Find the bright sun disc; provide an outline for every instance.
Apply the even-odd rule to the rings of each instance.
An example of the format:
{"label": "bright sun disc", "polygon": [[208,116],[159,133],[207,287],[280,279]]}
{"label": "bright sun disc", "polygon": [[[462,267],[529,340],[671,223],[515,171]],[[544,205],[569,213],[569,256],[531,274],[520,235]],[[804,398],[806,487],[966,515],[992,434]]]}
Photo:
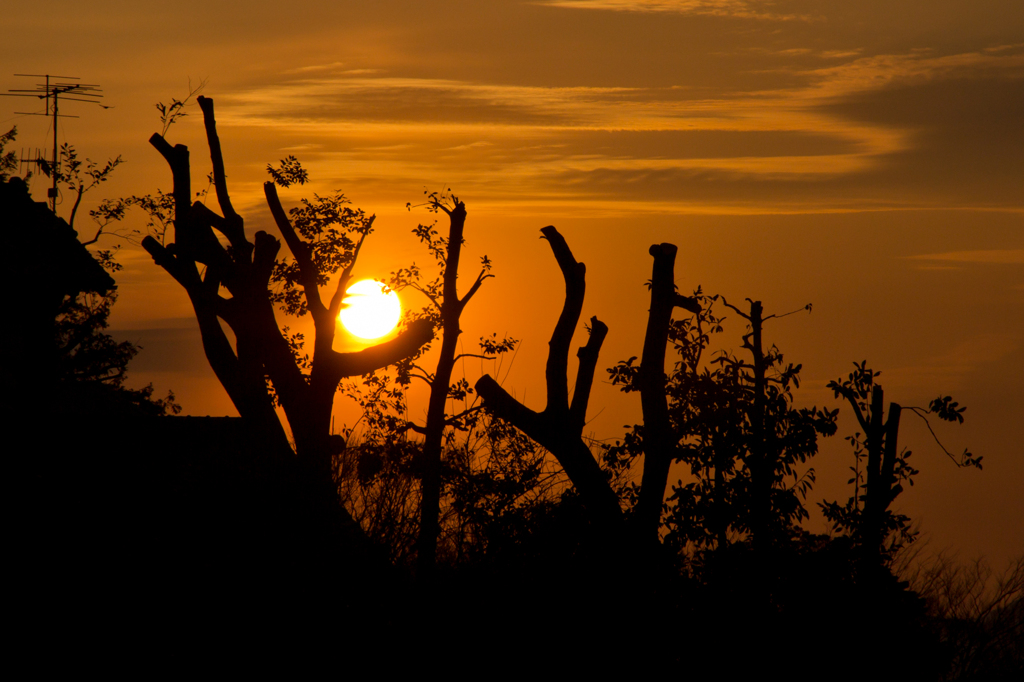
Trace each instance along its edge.
{"label": "bright sun disc", "polygon": [[394,329],[401,316],[401,304],[395,291],[386,291],[381,283],[371,280],[362,280],[352,285],[346,291],[345,306],[338,315],[345,329],[355,336],[365,339],[375,339],[386,335]]}

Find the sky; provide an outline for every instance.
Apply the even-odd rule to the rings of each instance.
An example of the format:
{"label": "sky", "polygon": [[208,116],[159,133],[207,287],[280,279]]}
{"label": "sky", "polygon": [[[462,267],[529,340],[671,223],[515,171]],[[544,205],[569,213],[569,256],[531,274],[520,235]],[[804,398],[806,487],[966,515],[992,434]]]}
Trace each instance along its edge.
{"label": "sky", "polygon": [[[463,327],[466,349],[493,331],[523,340],[518,356],[499,370],[507,388],[536,410],[542,408],[545,347],[561,305],[561,277],[538,229],[553,223],[589,270],[584,318],[596,315],[611,328],[600,359],[603,368],[641,352],[653,242],[679,245],[675,279],[681,288],[763,301],[767,313],[785,313],[813,303],[812,311],[769,322],[765,336],[803,369],[797,404],[840,407],[839,436],[823,442],[809,506],[823,498],[845,500],[852,456],[842,437],[855,431],[854,418],[824,386],[866,359],[891,400],[919,407],[947,393],[967,407],[965,425],[935,428],[947,449],[983,455],[984,471],[955,469],[918,420],[904,419],[901,436],[921,474],[895,505],[918,521],[930,547],[1003,563],[1024,549],[1024,175],[1024,17],[1019,0],[877,1],[634,0],[293,2],[178,2],[41,0],[4,7],[0,92],[42,82],[13,74],[76,76],[103,87],[105,108],[68,103],[57,136],[97,162],[120,155],[127,161],[85,201],[170,189],[170,171],[146,140],[161,127],[154,104],[183,98],[198,83],[215,103],[232,197],[250,232],[276,229],[261,197],[267,163],[295,154],[310,171],[313,186],[281,191],[284,202],[337,189],[378,219],[356,274],[378,278],[411,262],[430,263],[410,231],[434,216],[417,207],[425,193],[450,188],[468,207],[464,280],[470,280],[481,255],[492,259],[495,273],[467,309]],[[140,248],[124,242],[111,332],[145,347],[130,369],[133,383],[174,391],[188,414],[233,414],[232,406],[205,363],[186,295]],[[637,398],[598,382],[590,402],[592,437],[613,440],[640,417]],[[52,142],[52,129],[35,100],[2,97],[0,128],[19,127],[15,150],[29,155]],[[209,171],[199,109],[193,106],[167,137],[192,149],[194,185]],[[724,342],[735,350],[744,328],[731,314]],[[352,407],[337,403],[338,423],[354,421]],[[471,382],[490,366],[465,368]],[[824,530],[820,516],[812,513],[809,529]],[[41,201],[46,186],[38,179],[31,188]]]}

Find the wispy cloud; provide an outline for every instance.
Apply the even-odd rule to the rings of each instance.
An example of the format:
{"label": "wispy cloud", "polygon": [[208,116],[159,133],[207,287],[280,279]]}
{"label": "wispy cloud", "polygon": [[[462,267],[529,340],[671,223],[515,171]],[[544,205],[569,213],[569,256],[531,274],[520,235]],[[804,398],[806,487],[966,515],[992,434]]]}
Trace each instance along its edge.
{"label": "wispy cloud", "polygon": [[587,132],[625,133],[630,132],[749,134],[804,133],[843,142],[843,151],[826,152],[829,145],[819,145],[815,152],[794,155],[780,150],[750,154],[722,153],[685,154],[681,157],[664,147],[656,155],[611,154],[598,147],[588,156],[559,157],[560,163],[582,168],[700,168],[750,174],[835,174],[859,171],[870,165],[872,158],[904,149],[908,142],[903,132],[838,119],[814,109],[814,97],[804,92],[766,92],[728,98],[696,98],[688,91],[670,88],[558,87],[511,86],[416,78],[337,78],[306,79],[234,94],[221,116],[223,124],[315,130],[320,134],[344,134],[358,131],[360,135],[402,136],[412,134],[420,137],[471,134],[475,139],[445,148],[500,146],[501,139],[534,141]]}
{"label": "wispy cloud", "polygon": [[573,9],[637,12],[654,12],[702,15],[779,20],[808,19],[807,15],[774,11],[778,3],[767,0],[544,0],[537,4]]}
{"label": "wispy cloud", "polygon": [[813,86],[793,94],[814,98],[841,97],[863,92],[874,91],[897,85],[962,76],[975,76],[1001,72],[1006,73],[1024,68],[1024,49],[1016,49],[1011,52],[991,53],[980,51],[937,56],[931,56],[928,51],[913,51],[903,54],[887,54],[862,57],[836,66],[813,69],[805,73],[816,81]]}
{"label": "wispy cloud", "polygon": [[985,250],[959,251],[929,254],[923,254],[905,257],[913,260],[934,261],[952,263],[981,263],[1004,264],[1024,264],[1024,249],[1007,249],[1005,250]]}
{"label": "wispy cloud", "polygon": [[287,74],[301,74],[328,71],[340,71],[345,68],[345,64],[341,62],[334,62],[326,64],[321,64],[309,65],[293,68],[284,72]]}
{"label": "wispy cloud", "polygon": [[[473,186],[490,198],[525,192],[559,201],[621,200],[663,206],[674,202],[684,212],[696,202],[720,212],[726,193],[734,197],[728,212],[758,210],[848,210],[922,206],[920,197],[890,193],[829,196],[819,183],[865,177],[921,144],[920,127],[903,122],[860,116],[835,104],[917,84],[981,73],[1012,73],[1024,64],[1024,50],[941,55],[925,51],[873,56],[803,55],[816,67],[793,65],[786,70],[790,87],[758,91],[720,92],[672,86],[601,87],[589,86],[564,87],[473,82],[463,80],[323,72],[221,96],[220,124],[249,128],[270,128],[311,145],[323,174],[366,181],[443,177],[463,187]],[[803,197],[794,195],[796,183],[804,183]],[[486,180],[500,169],[501,184]],[[745,182],[739,195],[736,182]]]}
{"label": "wispy cloud", "polygon": [[894,388],[912,388],[937,392],[953,391],[959,389],[970,375],[977,372],[984,365],[999,362],[1019,351],[1022,345],[1022,339],[1019,334],[1001,333],[983,333],[969,337],[943,353],[921,359],[913,364],[888,370],[883,375],[883,383]]}

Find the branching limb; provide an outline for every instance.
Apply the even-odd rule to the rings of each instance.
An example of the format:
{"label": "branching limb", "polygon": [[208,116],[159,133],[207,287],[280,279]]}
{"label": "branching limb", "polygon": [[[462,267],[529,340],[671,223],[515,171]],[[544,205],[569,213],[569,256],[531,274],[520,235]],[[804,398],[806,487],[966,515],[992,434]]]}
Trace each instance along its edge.
{"label": "branching limb", "polygon": [[563,308],[551,336],[545,374],[547,393],[547,405],[544,412],[565,414],[569,411],[567,376],[568,352],[582,309],[586,288],[585,279],[586,269],[585,264],[576,261],[563,236],[552,225],[541,229],[543,238],[547,240],[562,273],[565,284],[565,294]]}
{"label": "branching limb", "polygon": [[621,522],[622,515],[618,500],[585,442],[576,434],[571,432],[549,414],[535,412],[515,399],[489,375],[484,375],[475,383],[475,389],[484,401],[485,408],[499,418],[511,424],[554,455],[580,494],[584,504],[599,524],[609,526]]}
{"label": "branching limb", "polygon": [[[366,232],[362,233],[354,248],[352,258],[348,265],[344,268],[339,278],[335,292],[330,302],[328,309],[328,316],[331,320],[336,319],[339,313],[352,276],[352,272],[357,262],[360,251],[369,233],[369,229]],[[371,216],[370,221],[371,226],[375,217]]]}
{"label": "branching limb", "polygon": [[487,274],[487,270],[482,270],[478,275],[472,286],[459,302],[460,310],[465,308],[470,299],[473,297],[480,288],[484,280],[493,277],[493,275]]}
{"label": "branching limb", "polygon": [[[743,318],[750,321],[750,315],[744,312],[740,309],[733,305],[729,303],[724,296],[721,296],[721,299],[724,305],[729,308],[735,312]],[[748,301],[751,299],[747,299]]]}
{"label": "branching limb", "polygon": [[424,435],[426,434],[426,428],[409,421],[405,422],[405,427],[407,430],[411,430],[419,434]]}
{"label": "branching limb", "polygon": [[450,426],[460,424],[465,417],[478,413],[485,408],[481,405],[477,405],[464,410],[457,414],[446,417],[446,425]]}
{"label": "branching limb", "polygon": [[492,360],[496,359],[492,356],[478,354],[464,353],[456,355],[454,359],[457,363],[458,360],[469,358],[477,358],[483,360]]}
{"label": "branching limb", "polygon": [[194,261],[184,258],[176,258],[174,244],[165,247],[152,237],[147,236],[142,242],[142,246],[151,256],[156,264],[164,269],[184,288],[188,291],[198,288],[202,283]]}
{"label": "branching limb", "polygon": [[406,330],[393,340],[356,352],[348,353],[332,352],[323,358],[326,372],[339,379],[350,376],[360,376],[393,364],[412,355],[423,345],[433,339],[433,325],[427,320],[417,320],[412,322]]}
{"label": "branching limb", "polygon": [[869,432],[870,427],[857,401],[856,397],[852,391],[838,386],[832,386],[837,392],[847,399],[852,408],[864,434]]}
{"label": "branching limb", "polygon": [[[216,129],[213,100],[203,96],[198,96],[197,101],[203,113],[206,133],[213,169],[214,185],[219,204],[226,221],[230,223],[241,220],[233,208],[227,188],[225,168],[219,136]],[[240,228],[239,222],[230,229]]]}
{"label": "branching limb", "polygon": [[317,269],[313,261],[311,247],[299,237],[281,204],[276,187],[273,182],[265,182],[264,187],[265,196],[276,224],[299,267],[299,280],[302,286],[307,306],[313,316],[315,322],[323,318],[327,312],[320,299],[317,281]]}
{"label": "branching limb", "polygon": [[918,407],[905,407],[903,409],[913,413],[923,420],[934,440],[940,448],[958,467],[962,468],[972,466],[981,469],[981,457],[973,458],[969,452],[965,450],[963,455],[959,459],[950,452],[942,443],[938,438],[926,416],[931,411]]}
{"label": "branching limb", "polygon": [[437,297],[430,292],[427,288],[419,286],[420,285],[411,284],[410,287],[419,292],[429,299],[436,309],[440,312],[442,309],[441,303],[438,301]]}
{"label": "branching limb", "polygon": [[149,141],[165,159],[171,168],[174,188],[173,192],[175,208],[175,240],[186,252],[190,249],[189,215],[191,204],[191,185],[188,147],[179,144],[172,147],[161,135],[154,133]]}

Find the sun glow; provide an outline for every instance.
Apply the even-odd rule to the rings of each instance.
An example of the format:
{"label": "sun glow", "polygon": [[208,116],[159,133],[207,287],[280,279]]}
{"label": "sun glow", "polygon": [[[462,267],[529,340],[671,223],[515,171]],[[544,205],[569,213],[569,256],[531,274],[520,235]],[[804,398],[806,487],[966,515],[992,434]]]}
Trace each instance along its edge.
{"label": "sun glow", "polygon": [[345,305],[339,314],[340,321],[347,331],[357,337],[364,339],[375,339],[385,336],[395,328],[401,316],[401,305],[396,292],[386,289],[384,285],[373,280],[362,280],[349,287],[346,291]]}

